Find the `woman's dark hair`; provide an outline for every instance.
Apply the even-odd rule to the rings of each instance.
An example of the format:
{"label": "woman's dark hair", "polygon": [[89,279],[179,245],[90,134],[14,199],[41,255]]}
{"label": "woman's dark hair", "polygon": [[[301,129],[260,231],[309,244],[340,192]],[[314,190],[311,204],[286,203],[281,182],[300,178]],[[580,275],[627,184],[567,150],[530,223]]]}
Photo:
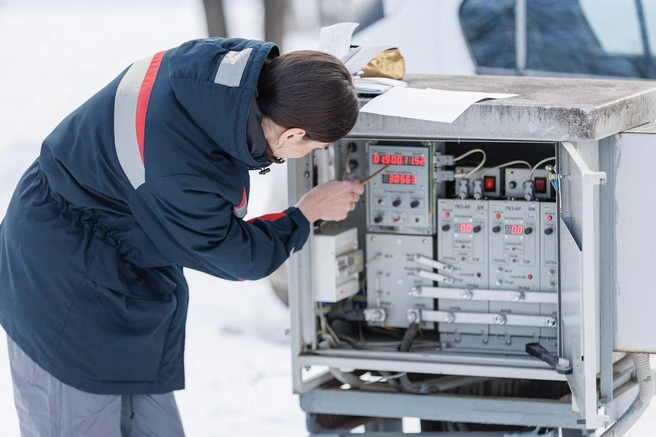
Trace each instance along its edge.
{"label": "woman's dark hair", "polygon": [[350,74],[342,62],[333,56],[319,51],[304,50],[287,53],[266,62],[261,71],[257,87],[258,93],[257,102],[262,113],[278,125],[285,128],[303,128],[306,132],[304,139],[328,143],[336,141],[347,135],[356,123],[359,111],[359,103]]}

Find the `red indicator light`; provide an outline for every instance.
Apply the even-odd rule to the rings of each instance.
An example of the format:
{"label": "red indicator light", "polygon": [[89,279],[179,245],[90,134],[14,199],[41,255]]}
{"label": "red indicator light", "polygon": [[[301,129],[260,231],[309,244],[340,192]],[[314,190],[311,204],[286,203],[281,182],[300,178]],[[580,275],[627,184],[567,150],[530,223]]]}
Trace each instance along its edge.
{"label": "red indicator light", "polygon": [[449,212],[445,212],[444,216],[448,218],[449,216],[450,218],[450,213]]}
{"label": "red indicator light", "polygon": [[553,217],[550,215],[548,215],[547,218],[548,221],[552,221]]}
{"label": "red indicator light", "polygon": [[495,216],[496,219],[500,219],[501,215],[502,214],[497,213]]}
{"label": "red indicator light", "polygon": [[545,178],[535,178],[534,181],[534,188],[536,193],[546,194],[547,190],[547,179]]}
{"label": "red indicator light", "polygon": [[484,191],[488,192],[492,192],[496,191],[496,177],[486,176],[485,175],[483,184],[484,188]]}
{"label": "red indicator light", "polygon": [[530,274],[528,276],[527,274],[527,279],[530,280],[534,277]]}

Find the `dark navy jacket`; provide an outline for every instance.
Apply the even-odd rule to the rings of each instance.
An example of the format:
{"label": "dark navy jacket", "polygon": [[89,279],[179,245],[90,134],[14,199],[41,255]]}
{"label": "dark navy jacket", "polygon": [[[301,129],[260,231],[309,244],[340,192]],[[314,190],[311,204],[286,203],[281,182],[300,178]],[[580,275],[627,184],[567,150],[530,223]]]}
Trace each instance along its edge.
{"label": "dark navy jacket", "polygon": [[257,80],[265,60],[279,53],[272,43],[237,39],[207,39],[192,41],[135,63],[70,115],[45,139],[39,157],[20,180],[0,229],[0,322],[12,339],[43,368],[62,382],[84,391],[103,394],[161,393],[184,388],[183,352],[188,290],[181,268],[188,267],[230,280],[259,279],[270,274],[303,245],[310,231],[307,219],[296,208],[244,222],[249,192],[249,171],[271,164],[263,157],[265,142],[255,101]]}

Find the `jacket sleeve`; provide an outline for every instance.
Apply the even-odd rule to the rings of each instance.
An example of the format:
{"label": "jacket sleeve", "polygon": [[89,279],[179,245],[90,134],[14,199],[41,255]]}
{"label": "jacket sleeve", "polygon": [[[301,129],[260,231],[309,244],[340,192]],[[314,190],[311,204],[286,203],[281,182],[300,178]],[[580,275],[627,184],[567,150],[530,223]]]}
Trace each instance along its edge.
{"label": "jacket sleeve", "polygon": [[234,216],[232,205],[215,182],[202,177],[190,176],[171,176],[148,181],[140,186],[130,200],[130,206],[136,220],[158,249],[173,263],[223,278],[235,280],[260,279],[274,272],[293,252],[301,249],[309,234],[310,224],[301,211],[293,207],[281,213],[245,221]]}

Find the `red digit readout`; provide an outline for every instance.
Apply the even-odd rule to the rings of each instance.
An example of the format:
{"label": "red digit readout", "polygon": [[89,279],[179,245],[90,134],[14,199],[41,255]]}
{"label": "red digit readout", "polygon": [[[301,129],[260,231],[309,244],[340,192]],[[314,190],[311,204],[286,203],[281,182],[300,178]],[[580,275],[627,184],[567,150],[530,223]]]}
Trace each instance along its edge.
{"label": "red digit readout", "polygon": [[463,223],[459,225],[459,233],[464,233],[468,234],[472,233],[473,228],[473,224],[469,223]]}
{"label": "red digit readout", "polygon": [[374,153],[372,156],[372,164],[377,165],[394,165],[417,166],[424,166],[426,163],[426,157],[422,155],[420,156],[397,155]]}
{"label": "red digit readout", "polygon": [[506,234],[515,235],[522,235],[524,231],[524,226],[522,225],[506,225]]}
{"label": "red digit readout", "polygon": [[426,159],[423,155],[421,156],[413,156],[411,159],[411,165],[414,166],[424,166],[425,164],[425,159]]}
{"label": "red digit readout", "polygon": [[411,175],[392,173],[383,174],[383,183],[387,184],[408,185],[415,185],[417,181],[415,174]]}

